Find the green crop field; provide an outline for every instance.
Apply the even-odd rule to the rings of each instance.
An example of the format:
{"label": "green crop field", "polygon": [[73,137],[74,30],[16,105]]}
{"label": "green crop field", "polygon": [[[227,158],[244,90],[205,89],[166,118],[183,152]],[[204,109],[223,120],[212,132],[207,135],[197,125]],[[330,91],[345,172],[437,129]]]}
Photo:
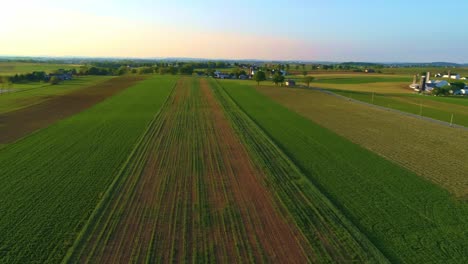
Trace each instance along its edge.
{"label": "green crop field", "polygon": [[278,145],[303,171],[310,181],[314,182],[370,239],[390,260],[395,262],[434,263],[462,263],[467,261],[468,251],[468,206],[464,202],[454,200],[448,192],[410,172],[359,146],[350,142],[273,102],[249,87],[235,82],[222,83],[226,90],[239,105]]}
{"label": "green crop field", "polygon": [[164,102],[175,83],[175,78],[153,78],[142,82],[84,112],[42,130],[13,144],[8,145],[0,150],[0,160],[2,167],[0,193],[0,262],[7,263],[26,263],[30,262],[47,263],[58,263],[72,243],[93,209],[102,197],[114,176],[132,149],[137,139],[141,135],[148,123]]}
{"label": "green crop field", "polygon": [[359,84],[378,83],[385,82],[383,83],[400,82],[406,82],[410,83],[412,81],[412,77],[406,76],[408,77],[402,76],[388,76],[384,75],[380,76],[376,76],[372,75],[368,76],[357,75],[357,76],[351,75],[334,77],[336,76],[329,76],[325,77],[320,74],[313,83],[316,84],[326,83],[329,84]]}
{"label": "green crop field", "polygon": [[401,67],[399,68],[385,68],[381,69],[382,72],[388,74],[408,74],[412,76],[412,75],[424,72],[439,73],[447,72],[449,70],[453,73],[457,73],[461,75],[462,76],[468,76],[468,68],[466,67],[451,68],[441,67]]}
{"label": "green crop field", "polygon": [[[307,114],[315,111],[330,123],[343,113],[337,110],[327,117],[317,109],[331,107],[369,114],[361,104],[352,109],[347,100],[311,90],[254,85],[253,81],[236,81],[186,76],[149,76],[145,79],[131,76],[126,79],[114,78],[111,82],[140,81],[135,84],[82,111],[1,147],[0,202],[0,263],[166,263],[170,262],[215,263],[249,262],[254,263],[462,263],[468,261],[468,207],[465,200],[465,178],[455,175],[466,167],[448,167],[446,176],[437,174],[437,163],[425,171],[417,158],[396,158],[385,144],[361,136],[359,117],[349,117],[356,129],[345,128],[346,133]],[[23,95],[25,99],[59,95],[67,87],[49,86],[8,94],[4,98]],[[455,156],[464,156],[462,138],[440,150]],[[463,114],[466,105],[428,99],[435,110],[452,106]],[[105,79],[95,78],[68,81],[69,89],[76,89]],[[378,130],[374,121],[365,129],[377,130],[386,135],[393,135],[389,128]],[[314,108],[306,107],[316,94],[322,95]],[[388,122],[399,123],[398,114],[386,115]],[[417,97],[403,96],[397,100],[410,103]],[[443,130],[424,125],[436,134]],[[421,141],[412,145],[423,151]],[[113,83],[100,89],[111,89],[117,84]],[[285,105],[274,102],[268,95]],[[8,105],[12,110],[15,99]],[[453,135],[441,133],[441,137]]]}
{"label": "green crop field", "polygon": [[19,62],[0,62],[0,76],[5,75],[9,76],[17,74],[29,73],[35,71],[43,71],[49,73],[59,69],[77,69],[82,65],[70,64],[65,64],[45,63],[41,63]]}
{"label": "green crop field", "polygon": [[10,112],[16,110],[36,104],[55,96],[61,95],[83,88],[103,82],[112,78],[111,76],[84,76],[82,77],[76,77],[72,80],[63,82],[57,85],[51,85],[47,83],[33,83],[15,84],[8,88],[11,91],[0,94],[0,113]]}
{"label": "green crop field", "polygon": [[468,164],[461,159],[453,159],[453,157],[463,157],[468,155],[466,144],[468,140],[468,133],[464,133],[463,128],[456,128],[423,119],[418,116],[414,117],[349,100],[316,90],[265,86],[255,86],[257,90],[283,105],[342,136],[422,176],[445,188],[461,200],[468,196],[468,180],[463,173],[468,170]]}
{"label": "green crop field", "polygon": [[[109,195],[109,202],[96,209],[96,214],[68,254],[66,262],[86,261],[95,262],[135,261],[164,262],[180,261],[217,262],[223,258],[231,263],[244,260],[268,262],[274,259],[284,261],[349,261],[386,263],[386,259],[380,252],[339,210],[304,177],[298,169],[235,104],[218,84],[201,79],[182,79],[157,117],[153,121],[119,176]],[[223,113],[222,107],[240,137],[251,152],[249,156],[243,149]],[[287,223],[293,231],[296,225],[299,230],[291,241],[281,228]],[[256,165],[256,169],[247,163],[250,156]],[[275,252],[280,247],[289,248],[284,252]],[[267,238],[263,232],[272,232]],[[213,239],[221,242],[215,246]],[[224,140],[224,146],[219,144],[220,140]],[[216,233],[221,228],[224,233]]]}

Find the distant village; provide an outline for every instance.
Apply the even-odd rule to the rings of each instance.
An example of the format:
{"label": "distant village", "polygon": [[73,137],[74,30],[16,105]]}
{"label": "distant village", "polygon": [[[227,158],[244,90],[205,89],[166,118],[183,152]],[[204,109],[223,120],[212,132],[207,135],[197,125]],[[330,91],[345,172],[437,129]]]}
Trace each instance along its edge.
{"label": "distant village", "polygon": [[[257,66],[253,65],[239,65],[240,72],[236,73],[230,73],[218,71],[215,71],[212,76],[219,79],[231,79],[248,80],[253,79],[254,75],[261,69]],[[268,78],[272,80],[274,76],[278,74],[283,77],[285,86],[296,86],[296,81],[289,79],[284,79],[288,73],[286,70],[280,69],[268,69],[264,72],[266,72]],[[197,75],[202,76],[206,74],[202,72],[198,72]]]}
{"label": "distant village", "polygon": [[412,84],[409,87],[417,92],[430,94],[437,95],[457,95],[468,96],[468,88],[467,84],[463,81],[468,79],[468,77],[462,77],[458,74],[454,73],[453,75],[450,71],[446,74],[442,74],[440,73],[434,74],[434,80],[431,79],[431,73],[427,72],[426,74],[421,76],[418,74],[414,75]]}

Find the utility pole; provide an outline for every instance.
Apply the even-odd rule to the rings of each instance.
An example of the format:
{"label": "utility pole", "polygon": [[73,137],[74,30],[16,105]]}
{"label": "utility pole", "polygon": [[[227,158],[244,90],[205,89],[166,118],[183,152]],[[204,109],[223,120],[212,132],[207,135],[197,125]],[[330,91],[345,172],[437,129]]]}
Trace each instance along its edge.
{"label": "utility pole", "polygon": [[452,112],[451,117],[450,125],[452,128],[453,124],[453,119],[454,115]]}

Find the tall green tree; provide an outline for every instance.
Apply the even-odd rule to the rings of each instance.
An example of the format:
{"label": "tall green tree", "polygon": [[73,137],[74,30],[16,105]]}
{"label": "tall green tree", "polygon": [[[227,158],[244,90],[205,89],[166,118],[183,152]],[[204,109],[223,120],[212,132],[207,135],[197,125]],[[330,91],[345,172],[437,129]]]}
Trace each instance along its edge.
{"label": "tall green tree", "polygon": [[282,85],[285,79],[285,78],[282,74],[278,73],[276,73],[273,77],[273,83],[274,81],[275,85],[277,85],[281,84]]}
{"label": "tall green tree", "polygon": [[257,83],[257,85],[261,84],[259,83],[266,80],[266,75],[264,71],[258,71],[254,74],[253,78]]}
{"label": "tall green tree", "polygon": [[306,76],[304,79],[304,81],[307,85],[309,87],[311,82],[314,80],[315,80],[315,78],[311,76]]}

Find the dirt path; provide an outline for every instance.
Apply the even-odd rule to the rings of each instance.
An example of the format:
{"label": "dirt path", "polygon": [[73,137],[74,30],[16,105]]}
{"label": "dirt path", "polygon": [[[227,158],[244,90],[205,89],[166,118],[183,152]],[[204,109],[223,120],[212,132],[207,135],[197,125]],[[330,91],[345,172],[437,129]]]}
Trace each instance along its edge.
{"label": "dirt path", "polygon": [[86,243],[75,254],[81,262],[108,263],[150,262],[155,263],[179,262],[216,263],[257,262],[297,263],[308,262],[300,243],[304,241],[298,234],[281,216],[261,179],[264,175],[253,166],[245,148],[237,137],[206,81],[186,78],[179,81],[167,103],[153,123],[128,166],[124,180],[115,191],[114,196],[92,229]]}
{"label": "dirt path", "polygon": [[117,93],[143,79],[137,76],[123,76],[125,77],[114,78],[104,82],[60,96],[55,97],[43,102],[16,111],[0,114],[0,144],[10,143],[27,135],[32,132],[50,125],[57,121],[78,113],[96,104]]}

